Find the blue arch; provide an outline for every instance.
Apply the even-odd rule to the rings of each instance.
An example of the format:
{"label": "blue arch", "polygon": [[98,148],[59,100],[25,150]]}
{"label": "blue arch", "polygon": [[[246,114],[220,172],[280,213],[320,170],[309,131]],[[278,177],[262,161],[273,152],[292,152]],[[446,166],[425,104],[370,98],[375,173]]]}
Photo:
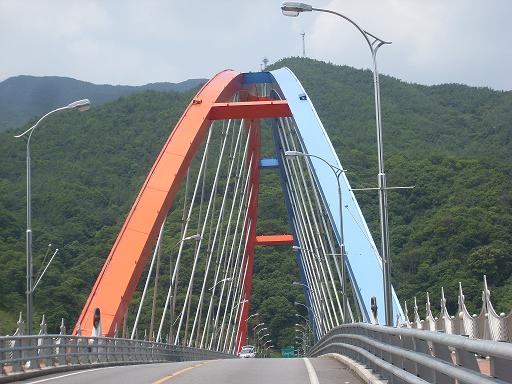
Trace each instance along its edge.
{"label": "blue arch", "polygon": [[[347,256],[347,269],[354,287],[361,311],[365,321],[369,321],[370,305],[371,297],[376,297],[379,306],[378,319],[380,324],[385,324],[382,263],[379,253],[345,174],[340,177],[342,191],[344,232],[344,237]],[[331,164],[343,169],[340,161],[308,95],[292,71],[286,67],[270,72],[274,85],[280,92],[282,97],[287,100],[293,115],[298,135],[305,153],[316,155],[321,157]],[[320,193],[322,198],[338,241],[340,243],[340,231],[338,219],[340,215],[337,184],[331,169],[322,161],[314,158],[308,157],[318,184],[321,189]],[[404,315],[394,289],[393,290],[393,318],[404,322]]]}

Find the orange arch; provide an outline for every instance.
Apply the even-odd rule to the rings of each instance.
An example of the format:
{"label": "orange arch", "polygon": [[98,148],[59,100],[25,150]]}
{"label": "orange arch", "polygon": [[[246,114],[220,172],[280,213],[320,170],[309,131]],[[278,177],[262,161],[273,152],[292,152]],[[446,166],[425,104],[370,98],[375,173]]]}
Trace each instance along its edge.
{"label": "orange arch", "polygon": [[129,213],[114,245],[96,281],[83,309],[73,332],[77,333],[79,326],[84,335],[91,335],[93,318],[95,308],[100,308],[102,328],[105,335],[112,336],[116,325],[122,325],[130,301],[135,290],[162,223],[170,208],[193,158],[205,136],[212,119],[216,118],[210,114],[216,103],[227,102],[242,85],[242,73],[226,69],[206,83],[190,103],[166,142],[151,169]]}

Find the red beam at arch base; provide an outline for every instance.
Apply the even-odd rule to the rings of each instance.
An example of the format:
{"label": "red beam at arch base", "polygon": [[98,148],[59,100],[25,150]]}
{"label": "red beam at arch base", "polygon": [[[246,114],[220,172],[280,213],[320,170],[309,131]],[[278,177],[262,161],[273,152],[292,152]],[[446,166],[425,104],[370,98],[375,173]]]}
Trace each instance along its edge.
{"label": "red beam at arch base", "polygon": [[288,234],[289,235],[264,235],[256,236],[256,245],[266,246],[287,245],[292,245],[294,244],[294,240],[293,236]]}

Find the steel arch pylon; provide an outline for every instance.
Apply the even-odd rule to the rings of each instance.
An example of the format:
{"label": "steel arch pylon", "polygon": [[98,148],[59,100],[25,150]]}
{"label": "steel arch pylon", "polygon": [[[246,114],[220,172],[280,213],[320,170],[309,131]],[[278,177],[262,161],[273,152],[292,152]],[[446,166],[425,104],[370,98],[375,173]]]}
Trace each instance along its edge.
{"label": "steel arch pylon", "polygon": [[[204,139],[212,121],[227,119],[244,119],[251,120],[250,129],[255,132],[252,136],[252,151],[259,155],[259,131],[258,119],[291,116],[286,101],[278,102],[252,97],[253,84],[244,83],[244,74],[230,70],[225,70],[214,77],[203,86],[190,103],[168,138],[151,169],[127,217],[114,245],[103,266],[84,306],[72,334],[77,334],[79,328],[84,336],[93,332],[93,319],[96,308],[100,308],[103,335],[112,336],[116,327],[120,327],[127,313],[129,303],[136,288],[152,248],[155,244],[158,232],[170,208],[194,156]],[[257,193],[250,208],[254,229],[256,223]],[[255,229],[249,235],[254,238],[248,241],[248,253],[252,261],[253,249],[255,244]],[[242,307],[243,316],[247,316],[249,300]],[[241,101],[229,102],[237,92]],[[257,187],[258,181],[257,177],[251,181]],[[250,279],[246,285],[250,295]]]}
{"label": "steel arch pylon", "polygon": [[[259,128],[258,119],[293,117],[299,139],[305,151],[326,157],[334,164],[341,166],[338,158],[309,98],[297,79],[289,69],[283,68],[277,71],[245,74],[230,70],[222,71],[206,83],[191,101],[161,150],[146,179],[102,268],[85,304],[75,327],[73,334],[81,330],[84,335],[92,334],[93,318],[96,307],[100,309],[104,335],[112,336],[116,327],[120,328],[127,313],[129,303],[133,295],[161,226],[181,185],[192,160],[204,139],[212,121],[227,119],[245,119],[250,122],[250,152],[259,160]],[[382,297],[382,268],[379,256],[361,212],[344,174],[342,178],[344,200],[353,213],[354,221],[345,236],[348,255],[347,265],[362,313],[368,313],[371,296]],[[259,162],[255,161],[251,182],[255,191],[248,208],[252,224],[246,249],[247,265],[247,278],[245,282],[245,302],[241,306],[236,345],[238,350],[246,337],[251,288],[252,262],[254,255],[254,248],[258,243],[256,232]],[[335,233],[339,233],[335,218],[339,214],[336,192],[329,174],[312,158],[311,165]],[[255,96],[255,84],[269,84],[280,95],[282,100],[272,100],[268,98]],[[403,314],[395,294],[394,313],[403,319]],[[239,94],[239,102],[230,102],[235,94]],[[281,244],[291,243],[287,237]]]}

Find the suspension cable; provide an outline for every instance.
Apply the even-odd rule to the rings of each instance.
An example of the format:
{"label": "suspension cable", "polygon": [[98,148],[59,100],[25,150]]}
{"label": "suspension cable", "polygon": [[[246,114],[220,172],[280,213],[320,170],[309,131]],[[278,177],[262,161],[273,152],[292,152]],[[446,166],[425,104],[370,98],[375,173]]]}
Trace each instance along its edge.
{"label": "suspension cable", "polygon": [[162,237],[163,230],[165,223],[165,218],[158,235],[157,244],[154,250],[150,266],[146,280],[141,298],[139,304],[131,335],[131,339],[133,340],[135,336],[142,307],[144,302],[151,274],[152,274],[153,267],[156,256]]}
{"label": "suspension cable", "polygon": [[[161,339],[161,333],[166,313],[167,308],[169,304],[170,297],[172,288],[175,282],[177,272],[179,268],[179,264],[181,259],[184,241],[185,237],[182,237],[179,243],[179,248],[174,269],[168,291],[164,308],[159,327],[159,330],[157,335],[156,342],[159,342]],[[188,226],[193,207],[192,203],[195,199],[200,181],[200,177],[198,177],[195,186],[187,216],[183,232],[184,236],[187,232]],[[213,122],[209,129],[204,151],[202,158],[200,167],[199,171],[199,175],[201,175],[205,166],[206,155],[207,155],[211,137]]]}

